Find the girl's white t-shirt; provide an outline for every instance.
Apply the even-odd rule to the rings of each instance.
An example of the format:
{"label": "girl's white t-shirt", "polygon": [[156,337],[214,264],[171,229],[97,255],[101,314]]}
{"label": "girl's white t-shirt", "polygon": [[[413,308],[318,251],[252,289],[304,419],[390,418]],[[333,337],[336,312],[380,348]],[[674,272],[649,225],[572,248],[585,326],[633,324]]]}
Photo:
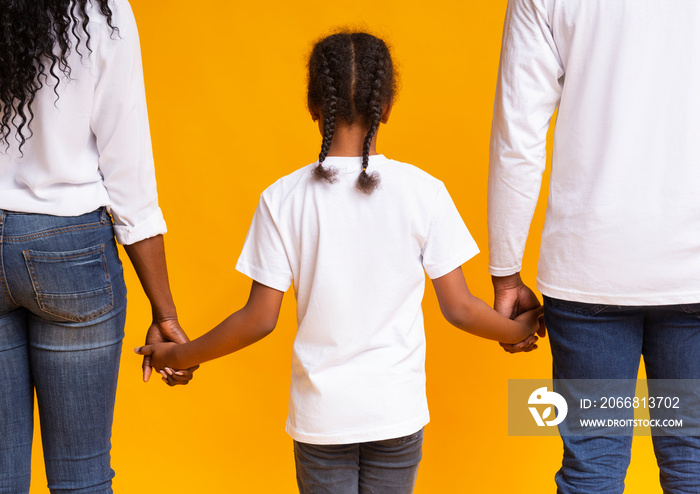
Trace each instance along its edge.
{"label": "girl's white t-shirt", "polygon": [[313,163],[279,180],[262,193],[236,269],[264,285],[286,292],[293,282],[297,303],[298,330],[293,347],[291,384],[287,432],[297,441],[316,444],[343,444],[387,439],[412,434],[429,422],[425,385],[425,338],[421,305],[425,284],[424,270],[431,279],[446,275],[479,252],[443,183],[415,167],[379,156],[371,156],[368,171],[381,174],[381,186],[371,194],[364,194],[354,186],[361,169],[361,157],[328,157],[324,164],[339,171],[334,184],[312,178]]}

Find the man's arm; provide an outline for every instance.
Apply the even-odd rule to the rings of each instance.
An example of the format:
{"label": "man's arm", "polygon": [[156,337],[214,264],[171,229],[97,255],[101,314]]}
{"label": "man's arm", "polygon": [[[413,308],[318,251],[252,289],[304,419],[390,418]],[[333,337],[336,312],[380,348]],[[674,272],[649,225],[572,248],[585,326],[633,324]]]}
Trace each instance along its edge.
{"label": "man's arm", "polygon": [[[489,265],[495,292],[494,308],[500,313],[511,318],[540,304],[533,292],[522,281],[519,274],[526,241],[539,194],[546,161],[546,137],[550,122],[561,95],[564,71],[551,30],[545,5],[541,0],[510,0],[506,16],[491,136],[488,197]],[[508,351],[523,351],[535,344],[531,342],[520,346],[504,345]]]}

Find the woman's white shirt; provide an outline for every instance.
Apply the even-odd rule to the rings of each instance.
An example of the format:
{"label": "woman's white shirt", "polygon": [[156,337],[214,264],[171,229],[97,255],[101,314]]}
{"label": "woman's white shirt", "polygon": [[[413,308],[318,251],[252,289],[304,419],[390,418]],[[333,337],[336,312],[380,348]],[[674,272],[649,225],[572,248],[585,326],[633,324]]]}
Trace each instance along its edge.
{"label": "woman's white shirt", "polygon": [[93,7],[89,10],[90,53],[83,37],[78,46],[74,45],[68,60],[71,70],[69,78],[60,73],[60,83],[51,77],[42,78],[43,88],[38,91],[33,105],[34,119],[31,125],[31,135],[20,152],[14,136],[10,136],[10,148],[0,151],[0,209],[22,212],[69,216],[80,215],[106,205],[113,216],[117,240],[123,244],[130,244],[167,231],[158,202],[154,166],[147,111],[139,38],[133,13],[127,0],[116,0],[110,3],[113,13],[113,23],[119,30],[113,33],[103,16]]}

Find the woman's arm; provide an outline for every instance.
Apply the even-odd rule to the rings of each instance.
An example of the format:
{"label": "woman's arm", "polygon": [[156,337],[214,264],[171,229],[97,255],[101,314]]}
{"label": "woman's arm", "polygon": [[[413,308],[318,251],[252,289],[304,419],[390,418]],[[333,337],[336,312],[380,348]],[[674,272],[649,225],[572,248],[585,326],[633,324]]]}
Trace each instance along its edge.
{"label": "woman's arm", "polygon": [[135,350],[138,354],[150,356],[152,366],[159,371],[167,366],[175,369],[191,367],[206,361],[221,357],[239,350],[260,340],[273,331],[277,323],[284,292],[269,287],[253,281],[250,292],[249,298],[245,306],[230,316],[210,331],[189,343],[182,345],[166,344],[146,345]]}
{"label": "woman's arm", "polygon": [[[147,332],[146,339],[146,344],[151,344],[167,342],[186,343],[189,339],[179,324],[176,310],[169,284],[163,237],[162,235],[157,235],[123,247],[131,261],[152,308],[152,322]],[[189,369],[170,376],[165,380],[169,385],[181,384],[187,384],[192,377],[192,373],[196,368]],[[145,356],[143,363],[143,375],[144,381],[149,381],[152,369],[150,356]]]}
{"label": "woman's arm", "polygon": [[486,303],[470,293],[460,267],[445,275],[432,280],[438,299],[441,311],[448,322],[461,329],[477,336],[506,343],[517,343],[527,338],[540,328],[539,320],[542,314],[542,309],[538,308],[524,313],[512,320],[499,314]]}

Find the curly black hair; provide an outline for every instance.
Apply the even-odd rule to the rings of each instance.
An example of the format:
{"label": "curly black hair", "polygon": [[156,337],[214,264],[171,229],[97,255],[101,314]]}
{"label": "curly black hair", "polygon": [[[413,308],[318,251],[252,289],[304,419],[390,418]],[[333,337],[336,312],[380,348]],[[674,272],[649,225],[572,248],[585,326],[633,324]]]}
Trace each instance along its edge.
{"label": "curly black hair", "polygon": [[20,151],[32,134],[30,127],[34,117],[32,106],[37,93],[51,78],[55,80],[54,91],[58,99],[59,72],[70,78],[71,70],[67,60],[73,49],[81,54],[81,42],[87,51],[91,53],[90,36],[87,29],[89,21],[88,9],[91,3],[105,18],[114,35],[118,30],[112,21],[112,11],[108,4],[109,0],[0,0],[0,142],[8,150],[11,143],[9,138],[14,128]]}
{"label": "curly black hair", "polygon": [[320,111],[323,116],[323,136],[318,166],[313,171],[315,178],[333,183],[336,179],[336,170],[325,168],[323,164],[331,144],[338,119],[350,124],[359,119],[370,127],[363,144],[362,171],[356,182],[357,189],[369,194],[379,186],[380,178],[377,172],[367,173],[371,143],[381,121],[383,106],[392,103],[396,90],[396,77],[389,49],[381,39],[363,32],[339,32],[323,39],[314,46],[309,59],[308,68],[308,105],[310,110]]}

